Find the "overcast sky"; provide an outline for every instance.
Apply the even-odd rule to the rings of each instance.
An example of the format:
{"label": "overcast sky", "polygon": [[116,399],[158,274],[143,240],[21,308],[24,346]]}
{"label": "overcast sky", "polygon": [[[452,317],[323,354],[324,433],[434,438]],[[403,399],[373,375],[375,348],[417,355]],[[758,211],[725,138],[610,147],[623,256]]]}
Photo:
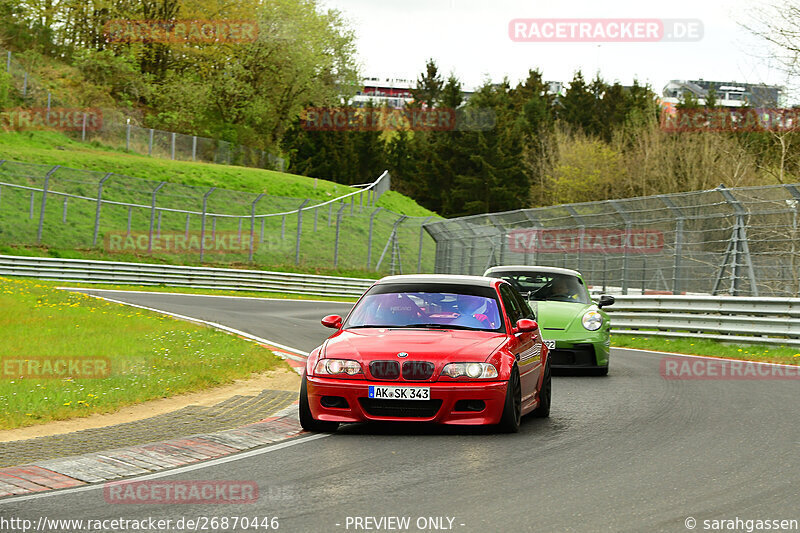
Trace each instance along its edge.
{"label": "overcast sky", "polygon": [[[514,85],[525,76],[529,68],[540,68],[546,80],[569,81],[578,68],[589,79],[599,70],[604,80],[629,85],[634,78],[650,83],[658,94],[669,79],[699,79],[787,85],[786,77],[767,57],[764,43],[739,26],[736,22],[748,22],[754,6],[762,0],[674,0],[656,3],[621,0],[590,1],[516,0],[321,0],[323,5],[341,10],[357,34],[359,58],[365,75],[416,79],[428,58],[434,58],[445,75],[454,72],[467,87],[474,87],[488,77],[497,82],[507,75]],[[513,43],[508,34],[509,21],[516,18],[640,18],[701,19],[705,36],[698,42],[619,43]]]}

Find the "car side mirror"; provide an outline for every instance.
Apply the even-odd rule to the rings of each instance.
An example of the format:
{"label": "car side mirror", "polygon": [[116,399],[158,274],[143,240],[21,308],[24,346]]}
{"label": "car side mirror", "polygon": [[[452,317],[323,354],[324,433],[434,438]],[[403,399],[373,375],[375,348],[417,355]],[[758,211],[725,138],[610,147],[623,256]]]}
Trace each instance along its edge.
{"label": "car side mirror", "polygon": [[532,332],[538,330],[538,325],[536,321],[529,319],[524,318],[517,321],[516,326],[517,331],[522,332]]}
{"label": "car side mirror", "polygon": [[324,317],[321,321],[322,325],[329,328],[338,329],[342,326],[343,320],[341,316],[337,315],[329,315]]}
{"label": "car side mirror", "polygon": [[610,306],[614,304],[616,299],[612,296],[608,295],[601,295],[598,304],[598,308],[600,308]]}

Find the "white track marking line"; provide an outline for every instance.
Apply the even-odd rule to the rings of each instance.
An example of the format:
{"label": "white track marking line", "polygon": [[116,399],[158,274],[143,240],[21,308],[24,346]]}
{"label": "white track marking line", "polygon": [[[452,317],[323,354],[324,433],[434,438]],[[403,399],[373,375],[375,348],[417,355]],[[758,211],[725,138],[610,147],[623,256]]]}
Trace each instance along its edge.
{"label": "white track marking line", "polygon": [[263,344],[267,344],[290,353],[283,355],[299,362],[305,362],[309,354],[303,351],[253,335],[249,333],[220,324],[163,310],[126,302],[110,298],[84,293],[92,297],[123,305],[142,309],[166,315],[183,320],[195,323],[206,325],[230,334],[238,335]]}
{"label": "white track marking line", "polygon": [[172,292],[133,290],[105,289],[88,287],[55,287],[60,290],[79,291],[116,292],[122,293],[141,294],[156,294],[190,296],[217,298],[242,299],[286,302],[332,303],[335,304],[354,304],[355,301],[318,300],[306,299],[278,298],[225,295],[217,295],[193,293],[182,293]]}
{"label": "white track marking line", "polygon": [[316,434],[305,437],[295,439],[263,448],[243,452],[225,457],[210,460],[197,464],[177,468],[122,480],[109,481],[68,489],[58,490],[11,498],[0,499],[0,505],[21,502],[43,498],[65,495],[101,489],[108,483],[117,483],[136,482],[167,477],[215,466],[276,451],[296,445],[331,436],[333,434]]}
{"label": "white track marking line", "polygon": [[777,363],[756,361],[744,359],[738,359],[722,357],[707,356],[660,351],[630,348],[612,346],[612,349],[617,350],[637,351],[652,354],[658,354],[683,357],[692,358],[696,358],[712,360],[718,360],[748,363],[792,368],[796,368],[800,365],[794,365],[783,363]]}

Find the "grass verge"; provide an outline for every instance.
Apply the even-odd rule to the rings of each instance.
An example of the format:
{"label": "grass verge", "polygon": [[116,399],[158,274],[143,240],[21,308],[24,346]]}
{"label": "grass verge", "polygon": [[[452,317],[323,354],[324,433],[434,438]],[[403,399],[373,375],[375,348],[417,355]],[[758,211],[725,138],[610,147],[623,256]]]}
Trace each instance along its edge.
{"label": "grass verge", "polygon": [[220,296],[251,297],[269,299],[346,302],[356,302],[356,298],[320,296],[314,296],[298,294],[251,291],[241,291],[179,287],[155,286],[95,284],[64,281],[52,281],[38,280],[37,284],[52,288],[59,287],[69,287],[91,289],[104,289],[124,291],[135,291],[150,292]]}
{"label": "grass verge", "polygon": [[761,362],[800,365],[800,348],[777,345],[735,344],[719,342],[715,340],[695,338],[667,338],[655,336],[647,336],[643,331],[643,335],[612,335],[612,347],[631,348],[685,354],[727,358]]}
{"label": "grass verge", "polygon": [[[124,406],[224,384],[250,375],[285,365],[278,357],[255,343],[214,330],[154,313],[107,302],[84,295],[55,290],[50,283],[0,277],[0,360],[0,429],[11,429],[41,423],[115,411]],[[107,371],[76,378],[80,358],[86,358]]]}

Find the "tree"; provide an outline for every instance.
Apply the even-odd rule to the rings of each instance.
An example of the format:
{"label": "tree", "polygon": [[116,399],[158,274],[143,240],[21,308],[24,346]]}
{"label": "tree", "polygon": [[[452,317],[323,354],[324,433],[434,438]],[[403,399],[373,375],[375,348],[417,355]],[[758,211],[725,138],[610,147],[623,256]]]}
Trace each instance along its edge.
{"label": "tree", "polygon": [[464,215],[517,209],[528,205],[530,183],[523,164],[523,152],[524,134],[514,109],[507,81],[494,85],[487,81],[471,98],[466,107],[482,110],[492,110],[496,116],[495,127],[468,132],[459,139],[461,148],[469,153],[466,165],[457,169],[446,214]]}
{"label": "tree", "polygon": [[557,116],[572,126],[580,129],[586,132],[592,132],[596,129],[595,102],[596,97],[594,92],[600,89],[599,85],[594,85],[591,90],[587,85],[581,72],[577,70],[569,87],[559,102],[560,106]]}
{"label": "tree", "polygon": [[440,97],[443,85],[443,81],[438,71],[438,67],[433,59],[429,59],[426,64],[426,71],[420,75],[416,83],[416,88],[410,90],[415,101],[420,104],[424,104],[429,108],[434,107]]}
{"label": "tree", "polygon": [[791,0],[774,0],[773,2],[763,5],[755,5],[748,9],[749,20],[739,22],[740,25],[769,44],[772,50],[770,59],[775,59],[790,79],[800,73],[800,34],[797,30],[800,25],[800,5]]}

